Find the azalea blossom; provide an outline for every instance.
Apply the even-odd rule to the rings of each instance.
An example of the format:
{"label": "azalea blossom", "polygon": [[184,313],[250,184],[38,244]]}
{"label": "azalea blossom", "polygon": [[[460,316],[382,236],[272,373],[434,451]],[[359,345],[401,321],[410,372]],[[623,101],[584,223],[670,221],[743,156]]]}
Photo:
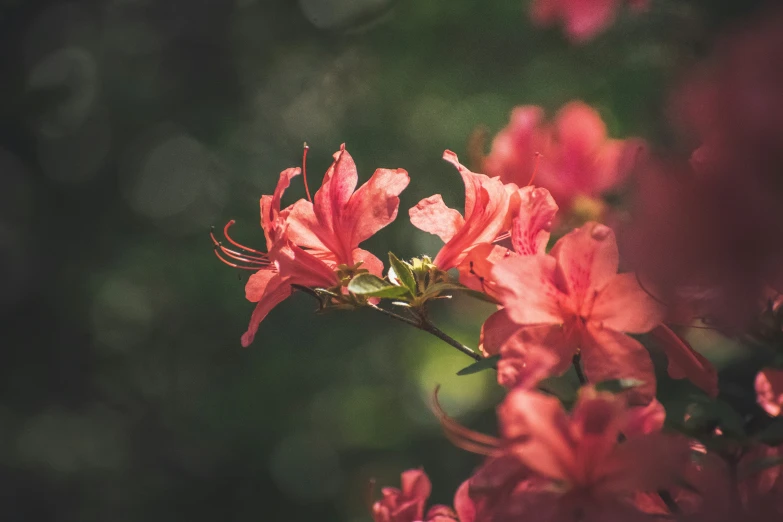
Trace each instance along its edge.
{"label": "azalea blossom", "polygon": [[510,208],[512,218],[511,223],[510,239],[512,250],[493,243],[483,243],[473,248],[458,266],[461,282],[471,288],[482,291],[492,296],[496,294],[491,278],[491,270],[495,263],[512,255],[525,255],[544,254],[549,241],[552,226],[558,207],[548,190],[540,187],[526,186],[513,193]]}
{"label": "azalea blossom", "polygon": [[462,514],[468,506],[465,501],[467,492],[464,488],[460,488],[455,496],[455,505],[456,511],[445,505],[435,505],[425,512],[426,503],[431,491],[431,483],[425,472],[420,469],[404,471],[401,476],[401,488],[386,487],[382,489],[382,499],[374,503],[372,510],[374,522],[453,522],[458,520],[462,522],[469,522],[468,518]]}
{"label": "azalea blossom", "polygon": [[623,398],[587,387],[582,389],[572,412],[568,415],[557,398],[520,388],[512,390],[498,409],[501,438],[499,442],[500,456],[496,456],[469,481],[468,491],[477,513],[476,521],[509,522],[517,520],[533,520],[543,522],[648,520],[647,514],[636,508],[635,495],[639,492],[652,492],[672,486],[684,470],[688,457],[688,445],[682,438],[663,435],[655,431],[638,433],[628,429],[631,416]]}
{"label": "azalea blossom", "polygon": [[490,153],[483,162],[483,168],[490,176],[499,176],[504,182],[524,185],[535,172],[535,182],[550,191],[555,200],[561,207],[569,209],[583,200],[594,200],[606,192],[616,188],[625,181],[641,145],[638,140],[618,140],[609,138],[605,124],[596,110],[581,101],[573,101],[561,108],[552,123],[545,122],[543,109],[536,106],[519,106],[512,111],[509,124],[497,134],[493,141]]}
{"label": "azalea blossom", "polygon": [[312,202],[302,199],[281,211],[280,201],[292,178],[302,172],[297,168],[287,169],[281,173],[277,186],[272,196],[261,196],[261,225],[267,242],[267,254],[238,244],[229,237],[226,230],[233,222],[225,227],[226,239],[241,250],[229,249],[215,240],[217,256],[232,266],[256,271],[248,280],[245,291],[248,300],[257,303],[247,331],[242,337],[242,344],[245,348],[252,343],[260,323],[274,307],[289,296],[295,286],[314,288],[331,288],[339,285],[337,270],[341,267],[350,270],[358,266],[380,276],[384,264],[375,256],[357,246],[394,220],[399,206],[399,195],[410,181],[404,169],[378,169],[364,185],[355,191],[358,177],[356,167],[351,157],[342,145]]}
{"label": "azalea blossom", "polygon": [[650,0],[629,0],[625,2],[621,0],[535,0],[532,6],[531,17],[536,24],[546,26],[559,22],[563,23],[565,31],[571,40],[578,43],[584,42],[602,32],[614,22],[618,9],[626,2],[634,11],[644,11],[647,7]]}
{"label": "azalea blossom", "polygon": [[440,194],[425,198],[409,210],[411,223],[418,228],[441,238],[445,243],[434,259],[433,264],[443,271],[456,267],[475,246],[494,242],[501,233],[508,230],[510,223],[509,209],[513,194],[517,191],[517,186],[512,184],[506,185],[498,178],[472,172],[460,163],[456,154],[446,149],[443,155],[443,159],[454,165],[460,174],[465,186],[465,206],[464,217],[456,210],[446,206]]}
{"label": "azalea blossom", "polygon": [[[492,277],[501,293],[499,299],[505,308],[484,326],[484,347],[489,353],[499,348],[504,337],[521,336],[519,345],[530,351],[547,350],[556,356],[557,362],[552,369],[552,375],[562,374],[569,368],[575,355],[580,353],[586,377],[594,382],[620,378],[635,378],[645,384],[633,392],[648,402],[655,394],[655,379],[652,362],[645,348],[625,333],[646,333],[660,323],[664,315],[664,308],[641,288],[633,274],[617,274],[619,256],[614,234],[608,227],[595,223],[589,223],[561,238],[552,250],[552,255],[520,256],[510,257],[496,264],[492,271]],[[499,340],[487,343],[488,338]]]}

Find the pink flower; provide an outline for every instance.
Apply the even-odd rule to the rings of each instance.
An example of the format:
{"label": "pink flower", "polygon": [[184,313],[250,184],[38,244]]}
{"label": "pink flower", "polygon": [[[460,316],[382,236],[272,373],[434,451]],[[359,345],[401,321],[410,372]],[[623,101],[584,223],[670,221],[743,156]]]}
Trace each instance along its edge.
{"label": "pink flower", "polygon": [[783,166],[783,52],[783,8],[770,6],[715,43],[714,52],[705,63],[689,74],[683,87],[678,90],[671,113],[682,129],[691,133],[692,142],[679,147],[686,152],[698,147],[689,163],[683,159],[654,162],[639,174],[632,221],[621,237],[635,269],[656,287],[661,299],[673,305],[683,303],[693,309],[695,314],[732,335],[739,333],[758,320],[761,311],[757,304],[768,286],[783,290],[783,242],[770,239],[783,237],[783,222],[780,218],[780,202],[783,198],[783,187],[780,176]]}
{"label": "pink flower", "polygon": [[439,236],[445,243],[433,261],[438,268],[444,271],[457,266],[475,246],[495,241],[499,234],[509,229],[509,208],[512,193],[518,189],[515,185],[505,185],[497,178],[491,178],[486,175],[472,172],[460,163],[456,154],[448,150],[443,153],[443,158],[454,165],[462,177],[465,187],[465,215],[460,214],[457,210],[446,207],[439,193],[424,199],[408,211],[412,224],[423,231]]}
{"label": "pink flower", "polygon": [[551,373],[557,375],[566,371],[577,353],[581,354],[585,375],[593,382],[621,378],[636,378],[645,384],[634,391],[646,404],[655,394],[655,377],[650,356],[640,343],[625,333],[645,333],[661,323],[664,312],[661,306],[641,288],[633,274],[617,274],[619,256],[613,232],[607,227],[594,223],[589,223],[561,238],[552,250],[552,255],[520,256],[510,257],[496,264],[491,275],[500,293],[499,299],[505,307],[484,329],[485,350],[488,338],[496,339],[495,346],[506,336],[521,336],[519,345],[532,352],[543,349],[553,353],[558,360]]}
{"label": "pink flower", "polygon": [[247,331],[242,337],[242,344],[245,348],[252,343],[260,323],[275,306],[291,295],[294,286],[314,288],[330,288],[340,284],[336,272],[342,265],[348,270],[359,265],[377,275],[382,273],[383,263],[374,255],[357,246],[395,219],[399,204],[399,194],[410,182],[405,170],[378,169],[366,183],[356,190],[357,172],[353,160],[342,145],[312,202],[300,200],[281,211],[280,201],[292,178],[300,173],[300,168],[291,168],[282,172],[273,195],[261,197],[261,224],[267,244],[267,253],[247,248],[233,241],[226,232],[232,221],[225,228],[226,239],[241,250],[230,249],[214,240],[218,257],[229,265],[256,271],[249,279],[245,289],[247,300],[257,303]]}
{"label": "pink flower", "polygon": [[550,191],[560,206],[570,208],[577,197],[595,198],[621,184],[629,173],[631,164],[641,144],[635,140],[616,140],[608,138],[606,126],[597,111],[580,101],[573,101],[560,109],[552,124],[544,122],[544,112],[540,107],[532,106],[516,107],[512,113],[508,126],[497,134],[492,144],[491,151],[484,161],[483,168],[489,175],[498,176],[506,183],[526,184],[535,171],[536,183]]}
{"label": "pink flower", "polygon": [[374,503],[372,510],[374,522],[453,522],[458,520],[458,512],[460,522],[470,522],[461,514],[470,507],[465,504],[465,493],[460,487],[455,498],[455,505],[457,513],[447,506],[441,505],[432,506],[425,514],[426,503],[431,491],[431,483],[423,469],[404,471],[401,476],[401,489],[387,487],[382,489],[382,499]]}
{"label": "pink flower", "polygon": [[[634,500],[637,492],[653,492],[673,485],[684,469],[688,459],[689,448],[685,440],[655,433],[637,434],[628,429],[628,413],[623,398],[584,387],[571,413],[567,415],[557,398],[518,388],[510,392],[498,410],[502,440],[502,454],[520,463],[529,471],[521,474],[512,466],[497,466],[504,461],[499,456],[490,461],[495,467],[486,469],[469,481],[469,491],[475,507],[484,511],[475,520],[507,521],[518,520],[535,520],[539,522],[598,521],[624,521],[645,519],[645,515],[636,508]],[[622,442],[618,442],[621,432],[628,437]],[[482,502],[489,497],[494,502]],[[488,475],[491,468],[496,474]]]}
{"label": "pink flower", "polygon": [[[617,12],[623,0],[534,0],[531,14],[534,22],[545,27],[561,20],[565,28],[566,32],[571,40],[578,43],[582,43],[602,32],[614,22]],[[626,2],[635,10],[640,11],[647,8],[649,0],[630,0]]]}
{"label": "pink flower", "polygon": [[780,416],[783,406],[783,370],[765,369],[757,374],[755,381],[755,388],[759,405],[771,416]]}
{"label": "pink flower", "polygon": [[337,265],[343,264],[349,266],[361,261],[362,267],[377,275],[381,275],[384,265],[378,258],[365,250],[359,249],[358,245],[392,222],[396,217],[399,205],[399,195],[409,183],[408,173],[402,169],[378,169],[366,183],[357,189],[358,176],[355,163],[343,144],[338,152],[334,154],[334,161],[327,171],[321,186],[312,202],[301,199],[289,208],[286,217],[289,237],[294,244],[309,249],[316,255],[327,258]]}
{"label": "pink flower", "polygon": [[491,270],[495,263],[511,255],[532,255],[545,253],[552,226],[558,207],[551,195],[546,189],[532,186],[525,186],[513,193],[510,206],[511,222],[510,238],[513,252],[506,248],[492,243],[484,243],[472,248],[458,267],[461,282],[471,288],[482,291],[492,296],[496,294],[491,278]]}

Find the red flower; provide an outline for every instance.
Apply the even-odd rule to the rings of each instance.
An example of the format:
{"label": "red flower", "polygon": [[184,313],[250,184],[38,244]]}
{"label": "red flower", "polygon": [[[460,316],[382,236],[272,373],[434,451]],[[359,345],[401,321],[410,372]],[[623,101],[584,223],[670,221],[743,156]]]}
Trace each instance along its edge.
{"label": "red flower", "polygon": [[532,352],[543,349],[552,352],[558,359],[552,370],[552,374],[561,374],[568,369],[575,354],[580,353],[587,378],[595,382],[618,378],[636,378],[645,384],[634,392],[647,402],[655,395],[655,378],[649,354],[639,342],[624,333],[646,333],[662,321],[664,309],[640,287],[633,274],[617,274],[619,256],[613,232],[607,227],[594,223],[589,223],[561,238],[552,250],[552,255],[514,256],[497,263],[492,271],[492,277],[500,293],[500,301],[506,307],[484,325],[484,349],[490,352],[498,349],[510,337],[517,337],[520,348]]}
{"label": "red flower", "polygon": [[[580,43],[587,41],[606,29],[615,21],[616,13],[623,0],[534,0],[531,14],[534,22],[540,25],[547,26],[562,20],[567,34],[572,41]],[[646,8],[649,0],[630,0],[626,2],[635,10],[640,11]]]}
{"label": "red flower", "polygon": [[[583,387],[571,414],[567,414],[557,399],[540,393],[521,389],[511,391],[499,408],[502,456],[493,459],[469,481],[469,491],[475,507],[482,512],[474,519],[495,521],[532,520],[543,522],[642,520],[646,516],[635,508],[635,493],[647,491],[652,492],[672,485],[684,469],[688,456],[688,445],[684,440],[655,433],[638,434],[629,429],[629,413],[622,398]],[[505,457],[518,462],[517,466],[501,465]],[[529,471],[525,474],[519,472],[519,463]],[[622,442],[617,442],[621,432],[628,437]]]}
{"label": "red flower", "polygon": [[474,173],[459,163],[457,155],[447,149],[442,158],[451,163],[458,169],[465,185],[465,213],[464,217],[456,210],[445,206],[442,197],[438,194],[424,199],[408,211],[412,224],[423,231],[439,236],[445,243],[433,261],[438,268],[444,271],[457,266],[475,246],[495,241],[500,233],[508,230],[510,221],[509,208],[512,194],[517,190],[516,185],[505,185],[497,178],[491,178],[483,174]]}
{"label": "red flower", "polygon": [[453,522],[458,520],[458,512],[460,522],[470,522],[462,514],[468,506],[464,503],[465,493],[460,487],[455,498],[455,505],[457,512],[444,505],[434,505],[425,513],[425,506],[431,491],[431,483],[425,472],[421,469],[404,471],[401,476],[401,489],[387,487],[382,489],[382,499],[373,504],[372,513],[375,522]]}
{"label": "red flower", "polygon": [[491,152],[485,159],[483,167],[489,175],[500,176],[503,182],[525,184],[532,174],[536,173],[536,183],[550,191],[559,205],[570,208],[578,197],[597,198],[603,193],[616,187],[625,180],[640,145],[637,140],[617,140],[608,138],[606,126],[597,111],[580,101],[574,101],[562,107],[551,124],[544,122],[544,112],[540,107],[532,106],[517,107],[512,113],[508,126],[497,134],[492,144]]}
{"label": "red flower", "polygon": [[[267,254],[239,245],[226,234],[226,239],[242,251],[232,250],[215,241],[219,258],[232,266],[257,271],[249,279],[245,289],[247,299],[257,303],[247,331],[242,337],[242,344],[245,348],[251,344],[260,323],[273,308],[291,294],[294,286],[329,288],[340,284],[335,272],[341,265],[351,269],[361,262],[361,267],[377,275],[382,273],[383,263],[374,255],[357,247],[360,243],[395,219],[399,204],[398,194],[407,186],[409,179],[406,170],[378,169],[370,179],[356,191],[357,173],[353,160],[342,145],[326,174],[321,187],[315,195],[314,202],[300,200],[285,209],[280,209],[281,198],[291,179],[300,173],[300,169],[294,168],[283,171],[273,195],[261,197],[261,224],[267,242]],[[240,266],[227,259],[245,263]]]}

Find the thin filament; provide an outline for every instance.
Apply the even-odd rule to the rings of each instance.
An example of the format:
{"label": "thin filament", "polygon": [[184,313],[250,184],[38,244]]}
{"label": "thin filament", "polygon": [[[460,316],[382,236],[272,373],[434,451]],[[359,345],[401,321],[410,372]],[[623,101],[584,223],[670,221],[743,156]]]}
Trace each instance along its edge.
{"label": "thin filament", "polygon": [[[246,251],[246,252],[239,251],[227,248],[215,236],[214,231],[214,227],[211,228],[209,235],[213,245],[213,250],[217,258],[226,265],[239,269],[255,271],[266,267],[271,264],[267,254],[244,246],[231,239],[227,232],[229,227],[235,222],[232,219],[224,228],[224,234],[227,240],[232,244]],[[238,261],[244,264],[233,263],[233,261]]]}
{"label": "thin filament", "polygon": [[540,161],[542,154],[536,151],[535,155],[535,159],[534,168],[530,179],[527,185],[529,186],[532,185],[537,173]]}
{"label": "thin filament", "polygon": [[309,147],[305,141],[303,149],[302,169],[303,179],[307,197],[310,202],[312,202],[312,198],[310,193],[308,184],[307,180],[306,165],[306,160]]}
{"label": "thin filament", "polygon": [[446,437],[456,446],[467,451],[487,456],[492,456],[498,454],[501,443],[500,439],[468,429],[449,417],[442,408],[439,403],[437,395],[440,387],[435,388],[433,395],[432,409],[442,426]]}

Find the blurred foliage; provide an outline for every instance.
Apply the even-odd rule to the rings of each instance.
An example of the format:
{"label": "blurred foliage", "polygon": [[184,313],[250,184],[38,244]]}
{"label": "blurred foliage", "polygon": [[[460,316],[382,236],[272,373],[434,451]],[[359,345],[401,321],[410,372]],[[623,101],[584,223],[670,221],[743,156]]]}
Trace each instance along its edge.
{"label": "blurred foliage", "polygon": [[[347,143],[365,180],[376,167],[404,167],[413,181],[403,196],[399,220],[365,245],[382,257],[391,249],[403,258],[435,253],[440,244],[406,224],[406,209],[431,193],[442,192],[449,206],[461,206],[460,178],[439,156],[446,147],[464,153],[467,137],[478,124],[499,130],[515,104],[538,104],[550,111],[577,97],[599,108],[615,137],[636,135],[661,144],[670,140],[664,108],[668,88],[708,47],[714,35],[760,2],[654,0],[648,15],[622,18],[610,31],[584,47],[571,47],[557,29],[542,31],[530,26],[524,1],[302,0],[20,2],[0,1],[0,385],[0,502],[4,519],[73,521],[368,520],[365,496],[372,476],[382,485],[396,484],[401,470],[423,465],[435,483],[434,501],[443,503],[479,460],[447,444],[427,403],[437,383],[445,410],[477,430],[494,431],[493,408],[502,394],[489,371],[457,378],[455,373],[471,361],[446,345],[366,311],[313,315],[315,303],[300,294],[271,313],[250,350],[238,346],[252,308],[243,295],[245,277],[216,262],[206,235],[209,227],[235,218],[238,240],[254,246],[264,243],[258,224],[258,196],[271,191],[281,169],[299,164],[303,140],[311,145],[309,172],[314,185],[342,141]],[[439,325],[474,347],[480,323],[493,306],[459,297],[435,307]]]}

